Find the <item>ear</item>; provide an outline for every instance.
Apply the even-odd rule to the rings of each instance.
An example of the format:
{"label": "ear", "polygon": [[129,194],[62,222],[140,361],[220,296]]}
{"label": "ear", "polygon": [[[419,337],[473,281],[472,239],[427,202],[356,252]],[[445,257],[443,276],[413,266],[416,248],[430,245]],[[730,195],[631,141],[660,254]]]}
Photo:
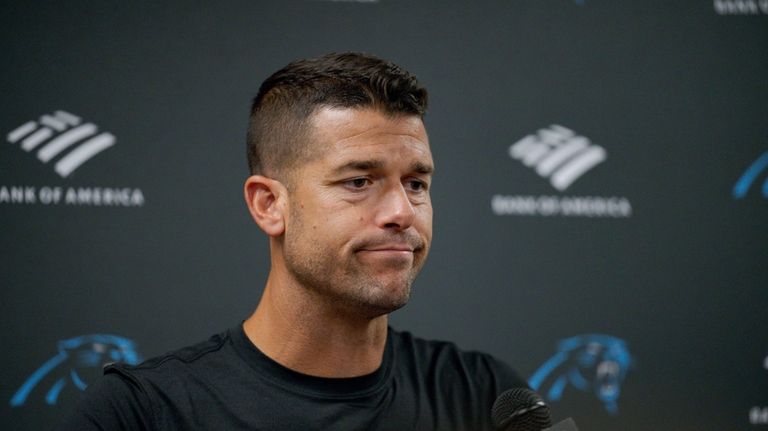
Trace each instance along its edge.
{"label": "ear", "polygon": [[282,235],[285,229],[285,223],[284,212],[286,207],[285,202],[287,198],[287,189],[283,184],[276,180],[259,175],[254,175],[247,178],[244,187],[244,196],[249,210],[253,219],[265,233],[271,237],[276,237]]}

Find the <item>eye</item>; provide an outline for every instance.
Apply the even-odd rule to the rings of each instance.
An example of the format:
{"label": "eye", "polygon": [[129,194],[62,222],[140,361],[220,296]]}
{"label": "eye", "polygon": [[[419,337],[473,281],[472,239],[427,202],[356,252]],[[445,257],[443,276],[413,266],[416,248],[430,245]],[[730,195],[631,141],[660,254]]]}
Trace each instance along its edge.
{"label": "eye", "polygon": [[411,191],[420,192],[426,191],[428,189],[428,185],[425,181],[419,180],[407,180],[407,185]]}
{"label": "eye", "polygon": [[344,185],[352,189],[362,189],[372,183],[370,179],[363,177],[358,178],[354,178],[349,180],[343,181]]}

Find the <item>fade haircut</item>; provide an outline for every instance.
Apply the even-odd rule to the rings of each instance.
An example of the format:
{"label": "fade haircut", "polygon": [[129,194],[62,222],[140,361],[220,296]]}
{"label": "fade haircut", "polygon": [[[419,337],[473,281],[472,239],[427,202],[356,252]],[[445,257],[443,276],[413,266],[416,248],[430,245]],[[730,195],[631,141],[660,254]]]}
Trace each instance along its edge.
{"label": "fade haircut", "polygon": [[374,108],[388,115],[419,115],[422,119],[426,112],[428,95],[426,89],[420,85],[415,76],[390,62],[367,54],[347,52],[329,54],[321,57],[294,61],[265,80],[252,104],[247,137],[247,156],[251,175],[262,175],[288,182],[291,170],[298,164],[307,160],[312,152],[311,131],[311,117],[319,108]]}

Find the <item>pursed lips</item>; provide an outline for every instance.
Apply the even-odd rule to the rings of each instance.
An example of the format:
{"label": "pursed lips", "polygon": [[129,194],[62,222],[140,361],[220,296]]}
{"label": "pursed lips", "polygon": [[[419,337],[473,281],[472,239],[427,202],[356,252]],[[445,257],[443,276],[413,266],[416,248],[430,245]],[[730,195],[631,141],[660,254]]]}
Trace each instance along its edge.
{"label": "pursed lips", "polygon": [[382,238],[370,238],[366,241],[360,243],[355,246],[355,253],[383,256],[398,257],[402,258],[407,257],[409,258],[421,252],[424,248],[424,242],[416,235],[403,234],[396,237]]}
{"label": "pursed lips", "polygon": [[375,252],[413,252],[414,250],[412,246],[406,245],[384,245],[382,246],[370,247],[361,249],[360,251]]}
{"label": "pursed lips", "polygon": [[414,247],[413,247],[408,244],[386,244],[382,245],[370,246],[359,249],[358,252],[369,254],[381,255],[400,256],[412,255],[414,251]]}

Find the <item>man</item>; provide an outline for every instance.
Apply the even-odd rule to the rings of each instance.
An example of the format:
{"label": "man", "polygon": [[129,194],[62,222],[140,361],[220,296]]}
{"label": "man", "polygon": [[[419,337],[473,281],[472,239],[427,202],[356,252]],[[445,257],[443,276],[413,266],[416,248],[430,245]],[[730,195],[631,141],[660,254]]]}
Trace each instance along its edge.
{"label": "man", "polygon": [[260,302],[252,316],[238,326],[203,343],[146,362],[140,366],[107,366],[104,379],[93,385],[62,429],[243,430],[490,430],[490,409],[497,395],[508,388],[526,385],[510,368],[486,354],[462,352],[450,343],[426,341],[387,327],[387,315],[406,304],[413,281],[426,259],[432,236],[432,210],[429,192],[432,180],[433,162],[423,121],[428,95],[411,74],[388,62],[366,54],[346,53],[293,62],[264,81],[252,107],[248,137],[248,157],[251,173],[244,186],[245,199],[254,221],[269,236],[271,270]]}

